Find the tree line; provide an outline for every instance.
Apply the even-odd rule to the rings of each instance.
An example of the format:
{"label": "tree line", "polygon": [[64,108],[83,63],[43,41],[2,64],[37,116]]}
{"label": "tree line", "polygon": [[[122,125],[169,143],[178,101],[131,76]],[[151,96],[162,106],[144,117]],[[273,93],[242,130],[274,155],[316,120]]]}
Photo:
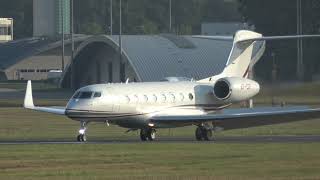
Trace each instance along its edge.
{"label": "tree line", "polygon": [[[297,5],[296,1],[290,0],[211,0],[171,0],[172,14],[172,28],[170,32],[169,16],[170,12],[170,0],[122,0],[122,6],[123,34],[148,34],[173,33],[182,35],[195,34],[200,34],[201,30],[201,23],[206,22],[229,22],[233,21],[242,22],[246,22],[255,27],[257,32],[263,33],[265,35],[279,35],[296,34],[297,18],[296,19]],[[256,65],[256,74],[260,77],[267,80],[271,78],[271,70],[273,67],[273,53],[276,64],[278,78],[288,80],[296,78],[297,44],[296,40],[289,40],[287,41],[276,41],[267,43],[267,48],[262,60]],[[74,7],[75,33],[84,34],[110,34],[110,0],[74,0]],[[14,17],[14,34],[16,39],[32,36],[33,6],[33,0],[0,0],[0,17]],[[320,34],[320,1],[316,0],[310,0],[306,1],[302,0],[302,25],[304,34]],[[320,51],[317,50],[320,44],[320,41],[315,39],[303,40],[304,54],[304,59],[305,79],[310,80],[312,75],[320,70]],[[115,35],[119,32],[119,0],[113,0],[113,31]]]}

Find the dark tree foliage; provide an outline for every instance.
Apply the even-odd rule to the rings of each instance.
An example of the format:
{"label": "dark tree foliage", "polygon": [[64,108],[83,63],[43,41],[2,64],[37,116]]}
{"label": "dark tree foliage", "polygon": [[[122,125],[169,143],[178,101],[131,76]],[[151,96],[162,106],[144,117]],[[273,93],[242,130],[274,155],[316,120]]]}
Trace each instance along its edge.
{"label": "dark tree foliage", "polygon": [[29,37],[32,36],[33,23],[33,14],[32,9],[33,3],[32,5],[32,0],[0,0],[0,17],[10,18],[14,18],[14,33],[15,37],[13,38],[17,39],[29,36]]}
{"label": "dark tree foliage", "polygon": [[[243,15],[243,19],[256,27],[256,31],[263,33],[265,35],[286,35],[290,34],[292,35],[297,34],[297,4],[295,0],[248,0],[239,0],[239,8]],[[268,42],[266,51],[264,56],[257,65],[256,72],[259,76],[267,79],[271,79],[272,59],[271,54],[274,52],[278,71],[278,78],[283,79],[296,79],[297,46],[297,40],[288,40],[286,41],[274,41]],[[306,1],[302,0],[302,4],[303,34],[315,34],[319,33],[320,23],[319,19],[320,13],[320,2],[317,0],[310,0]],[[320,43],[319,40],[309,40],[304,40],[304,58],[305,78],[310,80],[312,74],[319,71],[319,62],[318,60],[320,56],[319,51],[316,50]]]}

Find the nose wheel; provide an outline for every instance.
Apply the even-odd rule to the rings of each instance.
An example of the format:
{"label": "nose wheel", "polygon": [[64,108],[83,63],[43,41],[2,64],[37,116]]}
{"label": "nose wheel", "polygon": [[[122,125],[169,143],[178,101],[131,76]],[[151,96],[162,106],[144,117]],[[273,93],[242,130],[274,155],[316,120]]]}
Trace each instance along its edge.
{"label": "nose wheel", "polygon": [[80,142],[85,142],[87,141],[86,132],[86,128],[87,122],[83,121],[84,122],[81,122],[80,126],[79,135],[77,137],[77,141]]}
{"label": "nose wheel", "polygon": [[213,130],[205,127],[206,126],[198,126],[195,132],[195,134],[196,140],[201,141],[213,141],[214,139]]}
{"label": "nose wheel", "polygon": [[156,130],[154,129],[149,128],[151,129],[141,129],[140,132],[140,139],[143,141],[148,141],[146,140],[153,141],[156,139]]}

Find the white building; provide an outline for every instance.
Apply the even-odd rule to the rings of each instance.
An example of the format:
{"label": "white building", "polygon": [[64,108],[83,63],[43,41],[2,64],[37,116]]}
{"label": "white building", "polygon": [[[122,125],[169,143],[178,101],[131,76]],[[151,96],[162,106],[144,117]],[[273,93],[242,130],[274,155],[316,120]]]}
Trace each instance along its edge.
{"label": "white building", "polygon": [[13,19],[11,18],[0,18],[0,43],[7,42],[13,40]]}

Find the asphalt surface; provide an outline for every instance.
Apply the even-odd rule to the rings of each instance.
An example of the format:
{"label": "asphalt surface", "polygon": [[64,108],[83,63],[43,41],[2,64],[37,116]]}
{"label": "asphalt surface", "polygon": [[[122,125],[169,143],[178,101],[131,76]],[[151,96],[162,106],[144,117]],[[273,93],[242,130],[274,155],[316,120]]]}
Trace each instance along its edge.
{"label": "asphalt surface", "polygon": [[[219,137],[214,141],[203,141],[199,142],[191,138],[159,138],[151,143],[311,143],[316,142],[320,143],[320,135],[313,135],[315,136],[308,135],[305,136],[241,136],[223,137]],[[128,144],[147,143],[151,142],[142,142],[137,139],[131,139],[127,140],[123,140],[101,140],[97,141],[93,140],[84,143],[72,141],[46,141],[41,140],[19,141],[0,141],[0,145],[30,145],[35,144],[33,145],[50,144]]]}

